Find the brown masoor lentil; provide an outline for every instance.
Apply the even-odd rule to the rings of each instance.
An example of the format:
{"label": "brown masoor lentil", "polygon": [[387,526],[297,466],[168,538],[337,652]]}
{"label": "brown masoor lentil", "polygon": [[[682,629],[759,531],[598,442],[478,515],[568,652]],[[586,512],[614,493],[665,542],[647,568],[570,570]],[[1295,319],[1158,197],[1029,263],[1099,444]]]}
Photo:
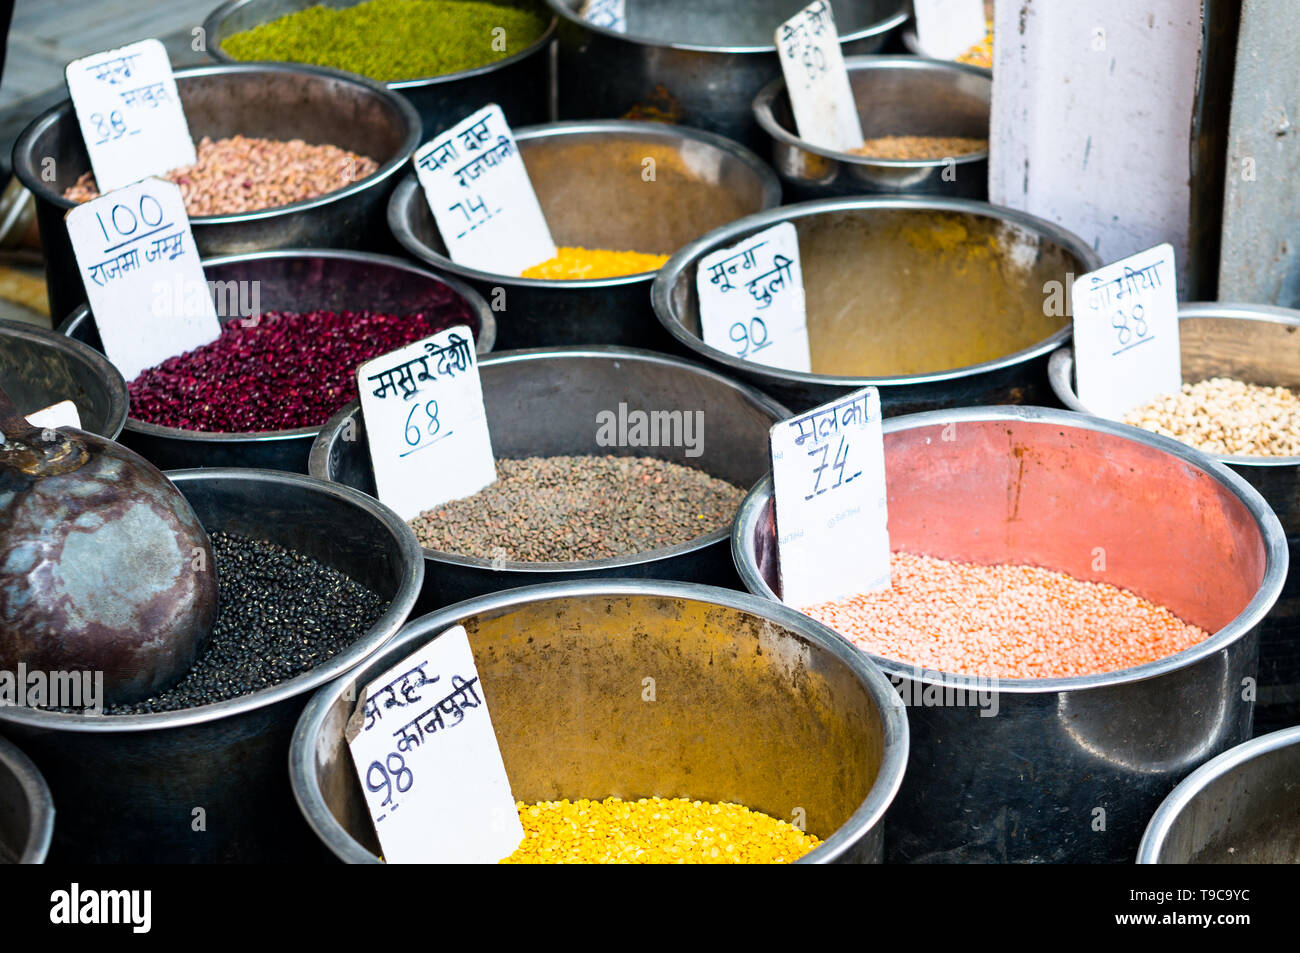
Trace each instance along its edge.
{"label": "brown masoor lentil", "polygon": [[474,496],[435,507],[410,521],[423,547],[476,558],[528,562],[572,562],[628,556],[687,542],[731,523],[745,490],[696,469],[656,458],[616,456],[559,456],[497,460],[497,481]]}
{"label": "brown masoor lentil", "polygon": [[138,702],[105,708],[107,715],[141,714],[182,710],[233,699],[275,685],[317,667],[349,647],[370,629],[387,608],[387,600],[345,575],[304,554],[265,541],[224,533],[211,535],[219,598],[218,617],[209,643],[186,677],[171,689]]}

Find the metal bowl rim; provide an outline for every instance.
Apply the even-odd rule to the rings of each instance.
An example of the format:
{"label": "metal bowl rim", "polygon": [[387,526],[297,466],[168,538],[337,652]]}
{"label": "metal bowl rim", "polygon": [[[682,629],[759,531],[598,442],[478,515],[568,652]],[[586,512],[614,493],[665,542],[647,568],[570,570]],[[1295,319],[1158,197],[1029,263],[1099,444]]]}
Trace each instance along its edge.
{"label": "metal bowl rim", "polygon": [[[421,122],[415,109],[403,96],[359,75],[334,69],[303,64],[250,62],[246,63],[218,63],[175,69],[176,80],[242,72],[289,73],[313,75],[321,79],[329,79],[365,89],[393,108],[402,119],[404,139],[396,153],[373,173],[343,187],[315,197],[284,205],[244,212],[189,217],[190,224],[198,226],[240,224],[265,220],[312,210],[358,194],[396,176],[420,144]],[[70,210],[82,204],[64,197],[33,177],[19,157],[32,151],[34,141],[50,126],[73,111],[71,100],[65,99],[43,112],[24,128],[14,145],[12,166],[20,181],[40,199],[65,210]]]}
{"label": "metal bowl rim", "polygon": [[[611,345],[522,349],[497,352],[482,360],[480,365],[511,364],[556,358],[619,359],[668,366],[709,378],[739,394],[752,406],[771,417],[773,423],[789,418],[792,413],[781,404],[753,387],[728,377],[702,364],[655,351]],[[485,571],[544,574],[570,573],[577,575],[615,569],[624,569],[690,554],[727,540],[732,532],[729,523],[711,532],[682,543],[630,555],[592,560],[560,562],[493,561],[422,547],[424,558],[434,564],[442,563]],[[335,433],[360,410],[358,401],[353,400],[341,409],[322,427],[309,455],[308,472],[318,479],[327,480],[329,445]]]}
{"label": "metal bowl rim", "polygon": [[275,685],[221,702],[167,712],[126,715],[85,715],[12,707],[0,707],[0,726],[10,723],[51,732],[121,733],[176,729],[210,723],[264,709],[311,691],[358,666],[394,639],[415,605],[423,582],[424,566],[414,534],[399,516],[374,498],[344,485],[318,480],[307,475],[264,469],[226,467],[185,469],[165,471],[165,475],[182,490],[189,481],[214,480],[290,484],[305,492],[325,493],[357,507],[389,533],[396,544],[398,562],[406,567],[388,607],[364,635],[343,651],[318,666]]}
{"label": "metal bowl rim", "polygon": [[[459,623],[463,618],[554,600],[587,597],[667,598],[709,603],[775,622],[806,642],[811,642],[846,666],[868,692],[881,718],[882,758],[875,781],[862,803],[830,837],[796,862],[831,862],[841,856],[856,838],[879,824],[900,788],[906,768],[910,742],[906,710],[900,696],[877,665],[831,629],[783,605],[747,593],[695,583],[658,580],[592,579],[535,585],[500,591],[466,600],[411,620],[364,668],[373,668],[432,640],[424,637]],[[350,684],[365,676],[361,666],[319,689],[308,703],[296,725],[290,745],[289,770],[294,797],[304,817],[323,844],[341,860],[351,863],[379,863],[378,859],[344,830],[324,803],[315,774],[315,754],[324,717]]]}
{"label": "metal bowl rim", "polygon": [[1079,238],[1054,223],[1025,212],[972,199],[932,196],[859,197],[826,198],[776,207],[738,219],[683,246],[662,267],[652,283],[651,300],[656,317],[667,332],[697,356],[725,366],[744,376],[763,378],[771,381],[851,388],[927,384],[960,379],[1009,368],[1051,353],[1073,335],[1070,323],[1028,348],[989,361],[957,368],[914,375],[879,377],[830,375],[776,368],[736,358],[704,343],[702,338],[688,331],[676,315],[670,295],[679,275],[706,253],[731,242],[742,232],[754,232],[775,224],[828,213],[862,210],[872,211],[897,209],[968,214],[1009,224],[1031,232],[1065,250],[1080,261],[1083,274],[1102,265],[1099,255]]}
{"label": "metal bowl rim", "polygon": [[[865,156],[816,146],[790,132],[776,120],[772,105],[786,89],[785,77],[777,77],[764,86],[755,97],[751,107],[754,118],[770,137],[783,145],[853,166],[911,169],[938,168],[951,162],[958,165],[988,160],[989,148],[938,159],[894,159]],[[845,64],[849,73],[878,71],[964,73],[987,80],[989,97],[992,93],[992,81],[989,72],[966,64],[932,58],[891,54],[845,57]]]}
{"label": "metal bowl rim", "polygon": [[[319,257],[361,262],[370,265],[381,265],[435,279],[460,294],[475,313],[480,323],[480,335],[476,340],[476,354],[490,353],[496,339],[496,324],[494,314],[476,289],[454,276],[440,274],[409,260],[377,253],[336,249],[286,248],[218,256],[200,260],[201,267],[292,257]],[[132,418],[128,415],[125,420],[124,430],[154,438],[188,442],[198,445],[253,442],[262,444],[316,437],[325,425],[293,429],[249,432],[204,432],[154,424]],[[82,303],[60,324],[59,332],[79,344],[68,335],[73,326],[92,319],[88,303]]]}
{"label": "metal bowl rim", "polygon": [[[719,46],[695,44],[678,41],[669,41],[615,31],[605,27],[593,25],[572,12],[563,0],[545,0],[551,9],[557,14],[572,23],[608,38],[625,41],[640,46],[701,53],[722,54],[751,54],[776,53],[776,44],[760,46]],[[874,23],[855,31],[841,35],[839,39],[841,46],[846,43],[883,35],[907,21],[910,16],[907,0],[900,0],[896,12]]]}
{"label": "metal bowl rim", "polygon": [[[1179,302],[1179,319],[1249,320],[1300,327],[1300,311],[1271,305],[1227,302]],[[1087,414],[1092,414],[1078,399],[1073,380],[1074,371],[1073,348],[1068,344],[1053,352],[1048,362],[1048,378],[1054,394],[1068,409]],[[1218,461],[1234,467],[1269,468],[1276,467],[1300,467],[1300,455],[1267,457],[1263,456],[1216,454],[1201,451]]]}
{"label": "metal bowl rim", "polygon": [[[914,25],[909,25],[900,30],[900,39],[905,48],[912,54],[928,58],[931,55],[921,48],[918,35]],[[983,72],[992,77],[992,67],[981,67],[970,64],[961,64]],[[955,59],[947,62],[957,62]]]}
{"label": "metal bowl rim", "polygon": [[0,340],[7,338],[23,338],[72,356],[82,361],[100,374],[106,383],[110,396],[108,415],[112,432],[99,435],[115,441],[127,422],[129,410],[129,393],[125,379],[117,369],[104,355],[80,341],[68,337],[57,329],[46,329],[36,325],[0,319]]}
{"label": "metal bowl rim", "polygon": [[[884,418],[884,434],[952,423],[1009,421],[1095,431],[1163,451],[1215,479],[1242,503],[1256,523],[1265,552],[1265,571],[1254,597],[1227,625],[1192,647],[1153,662],[1094,675],[1035,679],[967,675],[924,668],[865,652],[885,673],[924,683],[1019,694],[1061,693],[1106,688],[1147,680],[1190,666],[1223,650],[1258,626],[1278,599],[1287,576],[1289,557],[1287,540],[1280,521],[1259,492],[1227,466],[1175,440],[1134,427],[1067,410],[1032,406],[1001,405],[932,411]],[[771,472],[757,482],[741,505],[734,523],[731,544],[734,565],[746,590],[780,602],[753,565],[752,544],[757,522],[771,494]]]}
{"label": "metal bowl rim", "polygon": [[40,864],[44,862],[51,843],[56,812],[53,798],[47,783],[34,762],[12,742],[0,736],[0,768],[15,778],[27,802],[28,836],[17,862],[21,864]]}
{"label": "metal bowl rim", "polygon": [[[642,121],[641,120],[567,120],[523,127],[513,132],[518,142],[588,134],[620,134],[676,147],[683,140],[695,141],[715,148],[745,166],[761,182],[763,210],[774,208],[781,199],[781,184],[774,171],[755,153],[735,141],[707,130]],[[539,279],[488,272],[458,264],[445,255],[435,251],[415,235],[409,212],[411,204],[426,201],[413,170],[395,188],[389,200],[387,214],[390,231],[408,253],[430,264],[466,278],[505,286],[562,291],[574,289],[608,288],[652,281],[661,269],[601,279]]]}
{"label": "metal bowl rim", "polygon": [[1184,810],[1192,804],[1211,783],[1259,757],[1300,744],[1300,726],[1293,726],[1256,737],[1230,748],[1200,766],[1179,783],[1162,801],[1149,821],[1138,847],[1135,864],[1164,864],[1160,856],[1170,832]]}
{"label": "metal bowl rim", "polygon": [[[354,74],[398,92],[473,78],[503,69],[531,56],[552,39],[558,27],[559,17],[552,14],[551,20],[538,39],[520,51],[507,57],[481,66],[434,76],[389,81],[373,80],[363,74]],[[224,20],[237,9],[252,0],[227,0],[208,14],[203,23],[204,35],[219,38]],[[230,56],[222,47],[219,41],[214,41],[207,52],[212,58],[220,63],[234,64],[243,62],[264,63],[293,63],[297,61],[241,61]],[[265,24],[271,20],[260,21]]]}

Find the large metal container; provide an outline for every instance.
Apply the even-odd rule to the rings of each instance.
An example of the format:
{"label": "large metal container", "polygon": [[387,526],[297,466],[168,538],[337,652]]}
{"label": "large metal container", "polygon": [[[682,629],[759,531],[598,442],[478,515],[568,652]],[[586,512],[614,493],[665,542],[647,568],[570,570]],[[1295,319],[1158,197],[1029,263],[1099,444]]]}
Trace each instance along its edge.
{"label": "large metal container", "polygon": [[55,812],[49,788],[31,760],[12,744],[0,737],[0,865],[15,863],[36,864],[44,862],[53,832]]}
{"label": "large metal container", "polygon": [[[1214,634],[1207,641],[1162,660],[1106,674],[1056,679],[987,679],[938,672],[872,656],[910,702],[911,755],[907,776],[891,813],[887,858],[917,862],[1130,862],[1150,813],[1175,784],[1203,761],[1249,737],[1254,697],[1243,689],[1256,674],[1259,625],[1280,594],[1289,563],[1282,528],[1262,497],[1230,469],[1169,439],[1086,415],[1037,407],[1000,407],[931,412],[884,421],[890,540],[893,549],[982,564],[1032,564],[1128,589]],[[776,600],[776,548],[769,476],[752,490],[736,520],[732,551],[747,589]]]}
{"label": "large metal container", "polygon": [[[357,252],[304,249],[286,250],[207,259],[202,265],[222,317],[238,317],[238,309],[256,296],[262,310],[367,310],[409,314],[447,301],[449,295],[458,295],[469,305],[477,353],[491,352],[495,338],[495,317],[483,299],[463,282],[436,274],[394,257]],[[164,470],[208,466],[236,466],[306,472],[309,449],[322,427],[243,433],[208,433],[152,424],[128,417],[121,441]],[[72,339],[102,350],[102,344],[89,307],[84,305],[71,315],[61,330]]]}
{"label": "large metal container", "polygon": [[902,704],[878,669],[827,628],[781,606],[745,594],[694,584],[614,579],[536,586],[484,596],[414,620],[382,655],[356,672],[320,690],[305,710],[293,738],[289,770],[299,806],[317,835],[341,861],[377,864],[378,846],[342,731],[362,686],[453,625],[466,626],[515,800],[661,796],[741,803],[780,819],[805,817],[807,830],[826,842],[798,862],[879,862],[882,824],[907,762],[908,729]]}
{"label": "large metal container", "polygon": [[[603,121],[534,126],[516,131],[520,151],[556,245],[670,255],[687,242],[734,219],[775,206],[780,200],[780,185],[770,168],[749,151],[710,133],[652,123]],[[500,348],[604,344],[662,348],[673,343],[654,322],[649,303],[649,287],[656,272],[601,279],[557,281],[498,274],[458,265],[450,259],[419,182],[412,173],[398,185],[389,204],[389,225],[395,237],[410,254],[442,271],[458,275],[478,289],[499,313]]]}
{"label": "large metal container", "polygon": [[[877,386],[886,415],[980,404],[1034,404],[1051,399],[1046,370],[1048,355],[1069,339],[1070,329],[1064,306],[1056,310],[1053,302],[1064,299],[1070,274],[1085,273],[1102,265],[1098,255],[1078,237],[1047,221],[1018,211],[969,200],[936,197],[830,198],[777,208],[736,221],[682,247],[658,273],[651,291],[656,317],[681,346],[762,389],[794,410],[808,409],[866,385]],[[705,344],[701,338],[696,281],[698,262],[705,255],[782,222],[792,222],[798,231],[813,367],[843,364],[849,334],[870,334],[844,322],[844,316],[867,312],[880,330],[907,329],[910,349],[937,341],[973,340],[993,332],[1014,343],[1003,353],[971,365],[918,373],[810,373],[767,367]],[[884,347],[862,336],[854,351],[875,360]],[[925,268],[920,275],[893,267],[901,253],[911,266]],[[1042,316],[1042,333],[1025,333],[1029,323]]]}
{"label": "large metal container", "polygon": [[[311,144],[332,144],[372,158],[380,164],[377,172],[347,187],[316,198],[253,212],[192,217],[190,222],[198,250],[204,257],[278,248],[325,247],[383,250],[390,243],[384,219],[387,200],[402,168],[419,145],[420,123],[414,109],[401,97],[376,84],[352,74],[315,67],[280,64],[230,64],[177,69],[174,74],[193,140],[241,135],[279,140],[302,139]],[[56,325],[87,300],[63,219],[75,203],[62,195],[91,166],[70,99],[38,116],[17,139],[12,159],[16,176],[35,194],[53,320]]]}
{"label": "large metal container", "polygon": [[[1255,304],[1215,303],[1180,304],[1179,325],[1183,380],[1194,382],[1221,376],[1266,386],[1286,386],[1300,391],[1300,311]],[[1260,670],[1255,716],[1256,734],[1300,724],[1300,567],[1291,573],[1278,604],[1260,627]],[[1279,518],[1288,539],[1293,566],[1300,566],[1300,456],[1264,458],[1243,456],[1215,455],[1215,459],[1237,472],[1262,494]],[[1067,408],[1088,413],[1075,392],[1073,348],[1059,349],[1050,359],[1049,374],[1055,395]]]}
{"label": "large metal container", "polygon": [[43,329],[24,323],[0,320],[0,385],[22,412],[30,413],[65,400],[74,401],[84,430],[113,439],[118,437],[128,416],[128,394],[126,382],[116,368],[99,352],[58,332]]}
{"label": "large metal container", "polygon": [[[558,18],[552,16],[549,25],[538,39],[504,59],[479,67],[438,76],[386,82],[387,88],[407,99],[422,120],[422,143],[487,104],[497,103],[512,126],[545,122],[555,118],[552,111],[553,71],[550,52]],[[227,0],[210,14],[204,24],[211,57],[226,63],[237,62],[221,46],[225,38],[277,18],[317,5],[343,9],[364,0],[253,0]],[[544,5],[535,4],[545,13]]]}
{"label": "large metal container", "polygon": [[59,815],[51,857],[61,862],[272,862],[311,859],[319,854],[293,803],[284,769],[290,736],[310,692],[362,663],[391,639],[408,617],[420,588],[424,571],[416,538],[396,514],[362,494],[297,475],[258,470],[214,469],[169,472],[208,532],[224,531],[267,540],[306,554],[352,577],[392,601],[375,625],[350,648],[315,669],[270,688],[224,702],[176,712],[124,716],[62,713],[0,706],[0,732],[22,746],[48,780]]}
{"label": "large metal container", "polygon": [[1138,849],[1138,864],[1300,864],[1300,725],[1252,739],[1222,754],[1200,767],[1171,792],[1151,819]]}
{"label": "large metal container", "polygon": [[[652,456],[693,467],[747,489],[768,469],[768,429],[790,412],[763,395],[703,367],[651,352],[606,347],[508,352],[489,357],[479,364],[486,415],[494,453],[499,458],[568,455]],[[426,571],[420,611],[438,608],[483,594],[524,585],[588,578],[626,577],[672,579],[738,588],[728,549],[729,528],[722,527],[687,543],[628,557],[561,563],[494,561],[425,549]],[[375,492],[364,420],[354,402],[327,423],[312,449],[309,470],[317,478],[343,483],[371,494]],[[696,413],[698,447],[674,446],[611,445],[602,441],[599,415],[607,412],[618,417],[624,407],[628,411]]]}
{"label": "large metal container", "polygon": [[[782,74],[773,35],[780,24],[797,13],[805,4],[790,0],[627,0],[625,33],[594,26],[580,17],[584,0],[546,0],[560,17],[558,78],[560,119],[614,117],[660,119],[714,131],[756,150],[764,147],[766,138],[750,114],[751,101],[763,86]],[[842,52],[847,56],[878,52],[891,31],[908,19],[907,0],[835,0],[832,4]]]}
{"label": "large metal container", "polygon": [[[812,199],[853,194],[936,194],[984,200],[987,196],[988,149],[952,157],[933,159],[878,159],[815,146],[799,138],[784,79],[778,77],[762,89],[753,101],[753,116],[768,136],[773,165],[782,181],[787,199]],[[848,58],[845,63],[865,139],[890,135],[988,138],[992,80],[987,71],[947,61],[901,56],[866,56]]]}

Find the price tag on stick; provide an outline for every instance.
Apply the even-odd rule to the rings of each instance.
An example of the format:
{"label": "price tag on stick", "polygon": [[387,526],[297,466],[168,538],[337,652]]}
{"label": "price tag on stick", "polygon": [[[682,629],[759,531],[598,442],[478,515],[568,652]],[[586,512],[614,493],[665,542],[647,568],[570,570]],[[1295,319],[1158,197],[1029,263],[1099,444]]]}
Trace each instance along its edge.
{"label": "price tag on stick", "polygon": [[782,600],[796,609],[890,586],[890,553],[881,412],[878,391],[868,387],[772,426],[770,434]]}
{"label": "price tag on stick", "polygon": [[943,59],[954,59],[982,41],[987,31],[983,0],[913,0],[918,43],[926,55]]}
{"label": "price tag on stick", "polygon": [[472,334],[467,326],[459,325],[369,361],[357,369],[359,393],[379,499],[406,520],[442,503],[469,496],[496,481],[496,475]]}
{"label": "price tag on stick", "polygon": [[370,683],[347,725],[345,732],[386,863],[495,863],[516,850],[524,835],[465,629],[454,626]]}
{"label": "price tag on stick", "polygon": [[[70,210],[64,218],[88,300],[107,355],[129,383],[143,370],[218,338],[221,326],[203,273],[179,186],[152,177],[107,194]],[[177,289],[201,289],[201,293],[171,294]]]}
{"label": "price tag on stick", "polygon": [[697,268],[696,279],[703,339],[706,344],[740,358],[764,365],[808,372],[811,368],[805,301],[796,227],[787,221],[756,234],[735,245],[718,250],[702,257]]}
{"label": "price tag on stick", "polygon": [[800,138],[816,146],[837,151],[847,151],[861,147],[864,142],[858,113],[841,50],[830,3],[826,0],[816,0],[792,18],[781,24],[775,32],[775,41]]}
{"label": "price tag on stick", "polygon": [[104,193],[147,177],[196,163],[197,157],[166,50],[159,40],[148,39],[72,61],[65,69],[68,88],[88,152],[99,191]]}
{"label": "price tag on stick", "polygon": [[1161,395],[1179,392],[1182,382],[1174,250],[1168,242],[1079,277],[1071,288],[1076,385],[1080,401],[1093,413],[1119,421],[1129,410]]}
{"label": "price tag on stick", "polygon": [[494,273],[516,275],[555,256],[557,251],[513,136],[500,107],[494,104],[482,108],[420,148],[413,157],[418,177],[450,257],[459,264]]}

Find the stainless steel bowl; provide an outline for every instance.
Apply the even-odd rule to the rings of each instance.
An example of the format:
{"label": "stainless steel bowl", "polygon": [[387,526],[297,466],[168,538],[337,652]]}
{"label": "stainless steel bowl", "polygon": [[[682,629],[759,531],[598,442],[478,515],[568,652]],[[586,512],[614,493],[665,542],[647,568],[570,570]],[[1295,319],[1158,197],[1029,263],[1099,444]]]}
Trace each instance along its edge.
{"label": "stainless steel bowl", "polygon": [[[496,324],[491,310],[475,290],[454,278],[441,276],[397,258],[360,252],[306,249],[286,249],[204,260],[204,269],[223,317],[239,316],[233,301],[246,302],[256,286],[262,310],[370,310],[402,313],[418,311],[445,298],[448,289],[465,300],[473,316],[471,323],[478,354],[488,353],[494,346]],[[203,466],[237,466],[306,472],[311,445],[322,427],[244,433],[208,433],[158,425],[127,418],[122,442],[164,470]],[[60,328],[67,336],[97,349],[103,349],[89,306],[82,305]],[[220,295],[223,288],[235,289]]]}
{"label": "stainless steel bowl", "polygon": [[[987,196],[988,149],[941,159],[879,159],[818,147],[799,138],[783,77],[777,78],[762,89],[752,103],[755,120],[769,136],[773,164],[790,199],[812,199],[851,194],[936,194],[984,200]],[[892,135],[988,138],[992,80],[987,71],[947,61],[892,55],[847,58],[846,66],[865,139]]]}
{"label": "stainless steel bowl", "polygon": [[[1249,738],[1253,700],[1243,689],[1256,674],[1260,624],[1279,596],[1289,566],[1285,535],[1265,500],[1232,470],[1172,440],[1090,416],[1039,407],[987,407],[939,411],[884,421],[890,540],[893,549],[982,564],[1012,563],[1038,565],[1131,590],[1214,634],[1208,640],[1163,660],[1095,676],[1045,679],[980,679],[928,670],[871,655],[910,702],[911,754],[907,777],[891,811],[887,858],[923,862],[1130,862],[1150,813],[1174,785],[1205,760]],[[733,531],[733,555],[747,589],[777,600],[777,557],[769,476],[759,483],[742,506]]]}
{"label": "stainless steel bowl", "polygon": [[[558,75],[560,119],[613,117],[662,119],[716,132],[756,150],[764,148],[766,138],[749,113],[752,99],[764,85],[782,74],[773,37],[778,25],[807,5],[795,0],[631,0],[626,3],[627,31],[622,33],[587,23],[578,13],[585,0],[546,0],[560,18]],[[833,8],[842,51],[846,56],[876,52],[908,15],[908,0],[833,0]]]}
{"label": "stainless steel bowl", "polygon": [[[775,206],[780,200],[780,185],[770,168],[749,151],[710,133],[650,123],[600,121],[533,126],[516,131],[520,151],[556,245],[670,255],[688,241],[737,218]],[[441,270],[461,277],[487,297],[499,313],[499,344],[502,349],[550,346],[612,344],[663,349],[672,342],[652,320],[648,290],[655,271],[603,279],[558,281],[497,274],[459,265],[450,258],[414,173],[398,184],[389,205],[389,225],[396,239],[411,255]]]}
{"label": "stainless steel bowl", "polygon": [[[360,687],[453,625],[465,625],[516,800],[659,796],[737,802],[784,820],[803,812],[808,830],[825,842],[798,862],[879,862],[883,820],[902,779],[908,746],[907,723],[900,700],[877,668],[828,629],[797,613],[749,595],[695,584],[611,579],[537,586],[484,596],[415,620],[370,665],[318,691],[304,712],[293,737],[289,770],[300,809],[322,842],[342,861],[377,864],[378,846],[342,731]],[[642,701],[646,677],[655,679],[656,701]]]}
{"label": "stainless steel bowl", "polygon": [[363,663],[393,637],[409,615],[420,588],[424,568],[415,536],[397,515],[361,493],[298,475],[259,470],[209,469],[168,473],[209,532],[224,531],[268,540],[306,554],[352,577],[391,601],[373,627],[350,648],[315,669],[270,688],[224,702],[181,711],[141,715],[82,715],[0,706],[0,732],[21,745],[47,778],[60,816],[52,847],[54,859],[64,862],[267,862],[311,859],[320,853],[295,809],[284,771],[290,736],[310,692]]}
{"label": "stainless steel bowl", "polygon": [[[407,99],[422,120],[422,143],[489,103],[499,104],[511,126],[544,122],[554,118],[552,110],[553,71],[549,49],[555,34],[557,19],[554,15],[540,38],[504,59],[480,67],[432,77],[386,82],[387,88]],[[297,11],[322,4],[320,0],[229,0],[216,8],[203,23],[212,58],[228,63],[237,62],[222,47],[223,40],[231,35]],[[354,5],[364,0],[329,0],[322,5],[338,9]]]}
{"label": "stainless steel bowl", "polygon": [[[566,455],[646,455],[685,464],[747,489],[768,469],[768,430],[789,412],[761,394],[701,366],[651,352],[605,347],[504,352],[482,360],[479,370],[494,454],[499,458]],[[472,597],[524,585],[587,578],[627,577],[673,579],[733,587],[739,585],[728,552],[729,527],[722,527],[689,542],[629,557],[558,563],[487,560],[425,549],[426,573],[420,611],[438,608]],[[315,477],[346,484],[371,494],[375,493],[364,421],[355,402],[344,409],[325,426],[312,448],[309,471]],[[633,410],[701,412],[703,425],[698,457],[682,446],[610,446],[601,444],[597,416],[606,410],[617,415],[622,404]]]}
{"label": "stainless steel bowl", "polygon": [[36,864],[44,862],[52,836],[55,812],[49,788],[31,760],[10,742],[0,737],[0,865],[13,863]]}
{"label": "stainless steel bowl", "polygon": [[116,368],[99,352],[58,332],[38,328],[25,323],[0,320],[0,385],[22,412],[29,413],[65,400],[72,400],[76,406],[84,430],[112,439],[117,439],[127,418],[128,394],[126,382]]}
{"label": "stainless steel bowl", "polygon": [[[193,140],[241,135],[284,140],[299,138],[313,144],[331,144],[374,158],[381,166],[373,175],[321,197],[253,212],[195,217],[190,220],[196,244],[203,257],[291,247],[327,247],[381,250],[390,242],[384,222],[386,202],[401,170],[420,142],[420,123],[415,111],[402,97],[354,74],[314,67],[279,64],[229,64],[177,69],[175,78]],[[53,321],[57,324],[87,299],[62,218],[76,204],[62,195],[91,166],[70,99],[38,116],[17,139],[12,159],[16,176],[35,194]],[[46,181],[47,159],[53,160],[54,180]]]}
{"label": "stainless steel bowl", "polygon": [[[681,346],[762,389],[794,410],[806,409],[867,385],[878,386],[886,415],[976,404],[1033,403],[1050,399],[1046,370],[1048,354],[1070,338],[1069,320],[1064,312],[1048,321],[1051,288],[1068,288],[1068,273],[1084,273],[1101,266],[1099,256],[1081,239],[1050,222],[1022,212],[963,199],[909,197],[828,199],[781,207],[733,222],[681,248],[656,276],[651,292],[656,317]],[[827,329],[830,322],[860,309],[882,330],[907,329],[909,354],[932,341],[951,341],[954,328],[968,341],[992,330],[1020,343],[987,360],[943,370],[885,375],[810,373],[773,368],[747,361],[705,344],[700,336],[696,274],[700,257],[781,222],[793,222],[798,232],[814,368],[820,360],[843,364],[848,336],[843,328]],[[890,263],[900,252],[911,255],[911,245],[935,244],[934,260],[918,259],[922,274],[900,273]],[[878,345],[863,338],[855,353],[875,360]],[[1041,317],[1042,333],[1027,334],[1023,328]],[[991,304],[992,293],[1006,296],[1002,308]]]}
{"label": "stainless steel bowl", "polygon": [[[1300,311],[1257,304],[1181,303],[1179,324],[1183,379],[1192,382],[1222,375],[1261,385],[1290,387],[1300,392]],[[1259,734],[1300,723],[1300,571],[1292,573],[1277,606],[1261,626],[1259,686],[1255,714],[1255,732]],[[1276,513],[1287,535],[1293,564],[1300,567],[1300,456],[1263,458],[1244,456],[1214,455],[1214,459],[1236,471],[1258,490]],[[1054,393],[1067,408],[1088,414],[1075,392],[1073,349],[1067,346],[1052,354],[1048,371]]]}
{"label": "stainless steel bowl", "polygon": [[1300,725],[1255,738],[1217,756],[1182,781],[1159,806],[1146,830],[1138,850],[1138,864],[1300,864]]}

